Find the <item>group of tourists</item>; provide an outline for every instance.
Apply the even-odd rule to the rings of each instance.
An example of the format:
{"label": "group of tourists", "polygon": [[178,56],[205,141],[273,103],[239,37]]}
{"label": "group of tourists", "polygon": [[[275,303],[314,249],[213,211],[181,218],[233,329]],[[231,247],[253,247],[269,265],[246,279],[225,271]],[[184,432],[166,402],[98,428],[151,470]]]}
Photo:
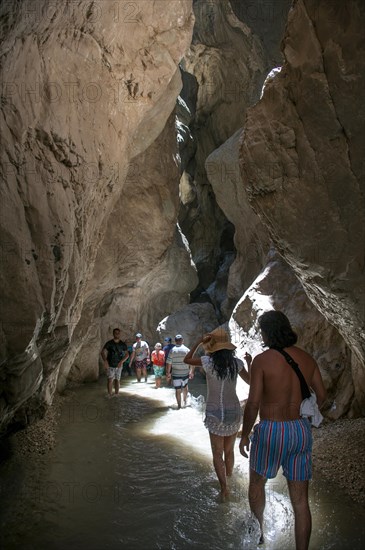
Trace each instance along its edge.
{"label": "group of tourists", "polygon": [[[135,336],[136,340],[132,345],[128,346],[120,337],[120,329],[116,327],[113,331],[113,338],[105,343],[101,352],[101,355],[108,382],[107,386],[108,394],[108,398],[119,394],[120,382],[123,373],[126,372],[128,376],[132,376],[132,369],[133,367],[136,375],[137,382],[141,382],[142,377],[146,383],[148,379],[148,371],[152,368],[155,378],[155,388],[161,387],[161,381],[166,372],[167,363],[170,353],[173,348],[178,347],[180,350],[174,350],[173,357],[174,355],[175,370],[180,369],[176,363],[178,357],[182,357],[180,362],[183,367],[184,373],[187,369],[181,360],[189,350],[182,343],[182,335],[176,335],[174,345],[171,337],[166,337],[164,348],[160,342],[155,343],[154,349],[151,354],[149,344],[142,339],[142,334],[138,332]],[[168,383],[171,384],[171,376],[167,375]]]}
{"label": "group of tourists", "polygon": [[142,378],[147,382],[149,365],[152,365],[156,389],[161,387],[162,378],[166,375],[167,384],[174,386],[178,410],[187,404],[188,382],[193,372],[191,367],[183,361],[189,350],[183,343],[183,338],[181,334],[176,335],[174,344],[171,337],[166,337],[164,347],[157,341],[151,354],[148,342],[142,340],[142,333],[135,334],[136,342],[128,348],[127,344],[120,339],[120,329],[116,328],[113,331],[113,338],[105,343],[101,352],[104,366],[107,376],[107,383],[108,397],[119,394],[120,380],[125,368],[131,377],[131,370],[134,366],[137,382],[141,382]]}
{"label": "group of tourists", "polygon": [[[151,355],[156,381],[156,387],[160,387],[165,368],[167,381],[171,380],[175,390],[178,410],[186,403],[189,380],[193,378],[196,367],[202,369],[206,375],[207,385],[207,397],[204,423],[209,432],[214,467],[220,486],[220,497],[223,502],[229,497],[229,482],[234,466],[234,446],[237,435],[243,422],[241,438],[239,448],[242,455],[250,460],[250,477],[248,495],[250,507],[260,526],[259,544],[264,543],[263,517],[265,505],[265,486],[267,479],[275,478],[281,466],[286,479],[295,519],[295,538],[297,550],[308,550],[311,531],[311,516],[308,499],[308,486],[312,471],[312,436],[310,419],[301,415],[301,405],[303,398],[303,385],[315,391],[318,407],[322,406],[326,398],[326,392],[318,366],[313,357],[296,346],[297,336],[293,330],[287,317],[280,311],[268,311],[258,318],[263,344],[268,349],[252,358],[248,352],[244,357],[248,368],[234,353],[236,347],[230,340],[229,334],[221,327],[199,339],[190,349],[184,345],[182,335],[176,335],[174,345],[169,338],[164,348],[158,343]],[[105,344],[102,355],[108,370],[108,392],[112,392],[114,379],[115,391],[119,391],[119,378],[114,376],[115,369],[122,369],[128,353],[125,346],[122,354],[118,329],[113,330],[113,339]],[[138,382],[143,375],[147,381],[146,365],[150,362],[149,345],[141,340],[142,335],[138,332],[130,357],[130,364],[134,362]],[[236,392],[236,383],[239,375],[250,386],[249,395],[243,412]],[[196,352],[202,346],[203,355],[197,356]]]}

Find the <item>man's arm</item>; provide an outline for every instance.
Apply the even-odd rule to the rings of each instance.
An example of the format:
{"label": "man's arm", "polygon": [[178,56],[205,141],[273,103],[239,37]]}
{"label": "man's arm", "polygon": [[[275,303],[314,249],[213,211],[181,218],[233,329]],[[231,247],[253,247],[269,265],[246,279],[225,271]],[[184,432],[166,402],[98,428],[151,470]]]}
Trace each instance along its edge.
{"label": "man's arm", "polygon": [[310,386],[314,391],[316,394],[317,401],[319,409],[323,405],[326,400],[327,394],[319,368],[316,362],[315,368],[310,385]]}
{"label": "man's arm", "polygon": [[123,366],[124,362],[126,362],[129,357],[129,352],[127,348],[127,346],[126,345],[124,349],[123,347],[123,357],[120,362],[119,361],[118,367]]}
{"label": "man's arm", "polygon": [[166,364],[166,377],[169,378],[171,377],[172,363],[172,358],[170,358],[170,353],[167,361]]}
{"label": "man's arm", "polygon": [[101,352],[101,356],[103,360],[103,365],[105,369],[107,369],[109,365],[108,364],[107,358],[108,354],[108,350],[104,345],[104,347]]}
{"label": "man's arm", "polygon": [[252,362],[250,382],[250,389],[248,399],[245,407],[241,441],[239,447],[242,455],[247,458],[247,453],[249,449],[250,442],[248,437],[251,431],[258,414],[263,392],[263,373],[260,356],[257,356]]}
{"label": "man's arm", "polygon": [[129,356],[130,360],[129,365],[131,366],[133,362],[135,355],[135,351],[134,348],[132,352]]}
{"label": "man's arm", "polygon": [[239,375],[249,386],[250,382],[250,374],[251,368],[252,356],[248,353],[246,351],[245,358],[248,367],[246,371],[245,366],[239,373]]}

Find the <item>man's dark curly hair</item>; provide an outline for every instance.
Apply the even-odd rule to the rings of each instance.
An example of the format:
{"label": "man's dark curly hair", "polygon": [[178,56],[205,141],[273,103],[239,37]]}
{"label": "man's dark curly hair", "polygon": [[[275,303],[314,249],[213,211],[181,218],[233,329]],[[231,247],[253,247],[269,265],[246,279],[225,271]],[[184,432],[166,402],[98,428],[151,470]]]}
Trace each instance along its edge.
{"label": "man's dark curly hair", "polygon": [[266,339],[266,344],[270,347],[276,347],[281,348],[293,346],[297,341],[297,335],[293,330],[288,319],[285,314],[280,311],[271,310],[260,316],[259,321],[260,329],[265,333]]}

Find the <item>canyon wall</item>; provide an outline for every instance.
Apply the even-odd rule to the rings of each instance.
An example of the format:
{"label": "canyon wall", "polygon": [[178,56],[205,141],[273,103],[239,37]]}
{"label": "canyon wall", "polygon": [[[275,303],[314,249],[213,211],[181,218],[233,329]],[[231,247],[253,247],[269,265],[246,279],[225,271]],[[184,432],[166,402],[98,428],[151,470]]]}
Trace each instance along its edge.
{"label": "canyon wall", "polygon": [[[105,242],[109,228],[116,223],[124,238],[111,245],[114,254],[123,255],[123,247],[135,242],[124,228],[125,224],[137,228],[149,205],[140,208],[132,188],[140,165],[137,159],[161,134],[172,111],[181,86],[179,63],[190,43],[194,19],[191,0],[172,0],[168,11],[165,2],[142,0],[137,2],[68,2],[58,5],[51,1],[2,3],[0,7],[2,73],[1,122],[1,222],[0,233],[3,260],[0,275],[2,289],[1,306],[2,323],[0,333],[1,361],[0,416],[3,428],[11,422],[27,423],[51,402],[62,363],[60,386],[70,365],[69,356],[75,356],[88,336],[83,327],[92,322],[97,301],[103,302],[115,284],[115,276],[108,281],[111,260],[101,266],[100,248]],[[172,182],[162,190],[167,178],[164,174],[159,192],[165,204],[158,212],[164,219],[153,224],[167,235],[156,247],[143,242],[143,254],[136,253],[130,260],[134,268],[144,265],[146,279],[160,261],[167,267],[172,263],[166,250],[174,240],[178,256],[189,254],[174,235],[178,204],[177,188]],[[176,302],[180,305],[188,299],[189,282],[176,285]],[[131,202],[116,206],[128,185]],[[177,305],[171,299],[168,308]],[[139,302],[139,288],[134,299]],[[166,169],[164,158],[160,168]]]}
{"label": "canyon wall", "polygon": [[364,316],[365,312],[364,243],[365,214],[364,199],[365,107],[362,99],[365,81],[365,64],[363,32],[365,20],[365,5],[359,1],[325,1],[297,0],[290,13],[282,48],[285,61],[282,70],[268,85],[261,101],[248,111],[241,150],[241,164],[242,176],[251,206],[264,223],[276,248],[295,272],[312,303],[339,332],[351,350],[354,396],[351,406],[353,414],[365,414],[365,337]]}
{"label": "canyon wall", "polygon": [[240,347],[249,351],[253,356],[262,351],[262,340],[258,324],[258,319],[261,314],[268,310],[274,309],[282,311],[287,315],[298,337],[298,345],[313,355],[319,365],[328,395],[328,400],[324,412],[327,418],[335,419],[345,415],[353,416],[357,413],[352,406],[355,393],[356,380],[352,375],[352,366],[354,359],[351,350],[339,333],[314,306],[304,291],[301,283],[290,266],[272,248],[268,255],[265,267],[237,304],[230,321],[230,328]]}
{"label": "canyon wall", "polygon": [[[259,2],[253,12],[247,4],[225,0],[195,0],[194,5],[195,23],[192,43],[182,65],[189,78],[185,83],[181,95],[190,109],[189,134],[183,135],[182,170],[184,171],[181,184],[182,206],[179,218],[182,229],[188,240],[198,272],[199,285],[192,294],[192,301],[204,301],[212,303],[221,322],[226,321],[236,302],[261,269],[268,249],[263,242],[257,253],[252,251],[259,238],[245,242],[251,256],[252,269],[240,269],[242,262],[237,262],[235,284],[228,283],[228,274],[236,255],[234,234],[237,230],[216,198],[216,188],[220,185],[223,192],[230,177],[234,177],[227,163],[219,164],[212,158],[206,168],[207,158],[243,126],[247,109],[259,99],[263,82],[271,69],[281,63],[280,42],[291,1],[278,0],[274,13],[268,2]],[[186,123],[187,118],[180,107],[179,116]],[[213,176],[215,181],[214,190],[211,185]],[[231,287],[227,294],[227,283]],[[243,202],[242,207],[247,210]]]}

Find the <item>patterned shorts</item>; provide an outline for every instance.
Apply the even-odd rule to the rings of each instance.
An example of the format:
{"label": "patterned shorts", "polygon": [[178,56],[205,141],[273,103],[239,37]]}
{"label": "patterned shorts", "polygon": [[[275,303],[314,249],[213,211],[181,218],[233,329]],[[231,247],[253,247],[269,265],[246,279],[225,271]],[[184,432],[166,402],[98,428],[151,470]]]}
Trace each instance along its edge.
{"label": "patterned shorts", "polygon": [[120,380],[121,377],[122,367],[116,368],[108,367],[107,374],[108,379],[113,379]]}
{"label": "patterned shorts", "polygon": [[250,467],[259,474],[267,478],[273,478],[277,475],[278,469],[282,466],[284,476],[290,481],[303,481],[311,479],[312,469],[312,439],[311,426],[309,420],[303,418],[297,420],[280,422],[267,420],[262,420],[255,426],[250,453]]}
{"label": "patterned shorts", "polygon": [[135,368],[138,369],[142,369],[147,368],[147,358],[146,358],[141,361],[135,361]]}
{"label": "patterned shorts", "polygon": [[158,366],[153,365],[153,369],[155,377],[157,378],[161,378],[164,374],[164,367]]}

